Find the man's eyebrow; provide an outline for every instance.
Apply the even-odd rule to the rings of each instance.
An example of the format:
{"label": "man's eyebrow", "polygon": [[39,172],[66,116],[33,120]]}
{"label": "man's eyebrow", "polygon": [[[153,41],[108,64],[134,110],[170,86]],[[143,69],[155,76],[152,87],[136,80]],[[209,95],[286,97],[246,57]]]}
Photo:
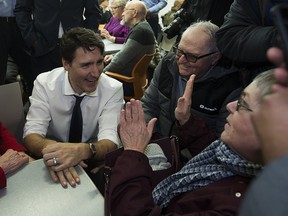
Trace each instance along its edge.
{"label": "man's eyebrow", "polygon": [[87,66],[93,64],[93,62],[89,62],[91,61],[87,62],[83,62],[78,65],[82,66]]}
{"label": "man's eyebrow", "polygon": [[195,57],[199,56],[200,55],[202,54],[197,54],[189,52],[184,51],[179,45],[178,47],[179,49],[186,54],[191,55]]}

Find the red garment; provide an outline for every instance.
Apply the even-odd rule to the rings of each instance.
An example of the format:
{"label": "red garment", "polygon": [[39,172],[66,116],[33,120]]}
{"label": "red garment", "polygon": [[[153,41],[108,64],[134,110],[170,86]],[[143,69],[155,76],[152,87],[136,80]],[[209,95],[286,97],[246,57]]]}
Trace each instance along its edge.
{"label": "red garment", "polygon": [[179,125],[178,121],[176,121],[177,131],[178,131],[179,141],[181,149],[188,148],[188,149],[193,157],[200,153],[203,150],[211,143],[217,139],[216,135],[213,133],[211,131],[205,122],[201,118],[191,115],[189,120],[182,126]]}
{"label": "red garment", "polygon": [[[12,134],[10,134],[8,130],[3,126],[1,122],[0,123],[0,155],[4,154],[8,149],[12,149],[16,151],[26,151],[26,148],[18,143],[16,139],[14,138]],[[6,187],[6,177],[1,167],[0,168],[0,189]]]}
{"label": "red garment", "polygon": [[155,205],[152,196],[152,185],[150,180],[151,176],[151,169],[147,157],[143,154],[136,151],[127,150],[122,153],[117,160],[116,165],[113,170],[110,181],[110,191],[109,195],[111,199],[110,205],[111,207],[111,215],[141,216],[148,215],[154,216],[167,215],[177,215],[206,216],[211,215],[215,216],[232,215],[237,215],[238,210],[244,194],[248,186],[251,179],[239,176],[228,177],[206,186],[180,195],[171,200],[171,201],[166,209],[161,210],[159,206]]}

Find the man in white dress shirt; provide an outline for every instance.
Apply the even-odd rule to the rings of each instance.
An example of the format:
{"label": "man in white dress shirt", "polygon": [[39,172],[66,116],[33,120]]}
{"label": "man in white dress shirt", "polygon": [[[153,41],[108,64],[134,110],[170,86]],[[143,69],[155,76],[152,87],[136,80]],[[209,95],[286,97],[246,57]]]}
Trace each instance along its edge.
{"label": "man in white dress shirt", "polygon": [[[122,84],[102,73],[104,65],[103,60],[104,45],[101,38],[97,34],[91,30],[78,27],[70,30],[63,35],[60,43],[63,67],[57,68],[49,72],[40,74],[35,81],[32,95],[30,98],[31,106],[28,113],[24,131],[24,141],[25,145],[31,153],[37,157],[43,157],[45,164],[49,167],[49,171],[53,181],[61,183],[63,187],[67,187],[68,183],[72,186],[74,186],[81,181],[74,168],[75,165],[79,164],[83,167],[88,169],[87,160],[95,166],[95,162],[100,161],[104,159],[105,154],[117,148],[120,144],[117,132],[117,126],[119,122],[120,111],[124,105]],[[78,142],[69,140],[72,132],[70,133],[70,126],[74,105],[77,97],[83,97],[80,106],[82,111],[83,125],[79,130],[83,131]]]}

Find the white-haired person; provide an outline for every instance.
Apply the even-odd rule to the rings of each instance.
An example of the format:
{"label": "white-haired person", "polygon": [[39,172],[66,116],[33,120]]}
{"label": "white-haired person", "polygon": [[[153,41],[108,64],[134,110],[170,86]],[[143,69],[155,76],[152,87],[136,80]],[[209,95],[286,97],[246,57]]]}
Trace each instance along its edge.
{"label": "white-haired person", "polygon": [[[121,112],[120,123],[120,136],[125,150],[118,158],[112,171],[110,182],[110,197],[111,215],[220,215],[237,215],[243,197],[251,181],[262,169],[263,158],[261,152],[260,143],[251,121],[251,115],[259,109],[263,97],[271,92],[271,87],[275,82],[272,70],[260,75],[248,86],[244,90],[238,100],[228,104],[227,108],[230,113],[220,139],[215,141],[184,165],[182,169],[163,180],[154,188],[151,182],[151,175],[152,171],[147,158],[143,153],[150,139],[156,119],[152,118],[146,127],[144,115],[140,101],[131,100]],[[189,117],[191,97],[195,75],[192,75],[188,81],[184,95],[178,102],[176,118],[179,122],[184,118]],[[189,134],[189,127],[185,133]]]}
{"label": "white-haired person", "polygon": [[124,11],[125,6],[127,2],[127,0],[111,0],[110,3],[110,8],[112,15],[112,16],[109,21],[105,26],[104,29],[100,30],[101,36],[114,43],[118,43],[122,44],[125,42],[131,28],[125,25],[121,22],[122,18],[122,14]]}
{"label": "white-haired person", "polygon": [[275,64],[279,66],[274,72],[277,82],[277,84],[273,86],[273,94],[270,95],[264,98],[260,109],[252,115],[252,120],[258,135],[261,142],[261,148],[263,155],[264,162],[266,166],[262,173],[256,178],[251,187],[247,193],[239,214],[241,216],[254,216],[258,215],[265,216],[271,215],[276,216],[288,215],[288,196],[286,192],[288,189],[288,176],[287,172],[288,160],[287,130],[288,126],[288,117],[287,113],[288,107],[288,71],[285,65],[282,51],[277,48],[270,48],[267,53],[269,59]]}

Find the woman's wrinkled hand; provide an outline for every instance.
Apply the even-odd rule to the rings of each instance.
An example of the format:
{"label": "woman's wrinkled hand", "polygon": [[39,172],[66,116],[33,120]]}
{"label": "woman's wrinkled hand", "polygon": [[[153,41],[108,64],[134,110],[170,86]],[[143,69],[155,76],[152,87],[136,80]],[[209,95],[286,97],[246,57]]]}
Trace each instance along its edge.
{"label": "woman's wrinkled hand", "polygon": [[150,120],[147,126],[144,118],[144,114],[141,102],[138,100],[131,99],[130,102],[126,103],[125,109],[121,110],[120,121],[120,126],[119,131],[121,140],[123,144],[125,150],[133,150],[138,151],[143,153],[152,136],[153,128],[156,121],[156,117]]}
{"label": "woman's wrinkled hand", "polygon": [[8,149],[0,158],[0,166],[3,170],[5,174],[7,174],[15,171],[21,167],[25,164],[29,162],[29,157],[25,154],[19,154],[18,152],[11,149]]}

